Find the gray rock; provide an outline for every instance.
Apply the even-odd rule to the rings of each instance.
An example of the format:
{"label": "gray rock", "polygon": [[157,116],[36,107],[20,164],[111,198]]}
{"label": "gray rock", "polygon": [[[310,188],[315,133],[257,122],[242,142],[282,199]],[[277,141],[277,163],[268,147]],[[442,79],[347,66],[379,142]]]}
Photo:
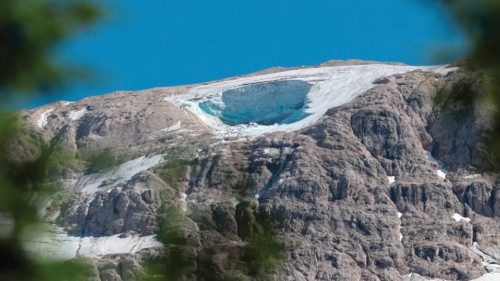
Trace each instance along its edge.
{"label": "gray rock", "polygon": [[[102,257],[97,262],[101,280],[135,280],[144,271],[147,258],[180,262],[183,276],[188,280],[210,276],[218,280],[420,280],[425,277],[451,280],[468,280],[486,273],[482,260],[471,248],[475,242],[498,261],[500,254],[499,226],[500,194],[497,174],[492,173],[470,180],[463,177],[492,166],[485,154],[485,137],[490,127],[489,114],[479,107],[466,110],[453,104],[436,106],[436,95],[442,89],[452,89],[468,75],[460,70],[446,76],[420,71],[376,79],[374,87],[351,102],[331,109],[316,123],[299,131],[270,133],[256,138],[219,140],[204,123],[183,108],[164,100],[165,95],[176,95],[189,90],[190,86],[158,89],[134,93],[119,93],[86,99],[69,105],[57,104],[41,134],[46,141],[62,146],[81,160],[79,167],[68,172],[68,178],[80,178],[89,168],[88,155],[104,149],[127,160],[146,155],[164,154],[167,162],[136,175],[126,182],[94,194],[84,194],[68,182],[67,187],[73,199],[61,206],[57,222],[76,234],[102,236],[123,233],[148,235],[160,231],[165,247],[160,253]],[[269,272],[244,258],[250,242],[270,229],[284,245],[283,259],[275,271]],[[437,175],[438,164],[426,157],[429,151],[450,170],[445,181]],[[77,120],[68,119],[69,111],[85,108],[87,113]],[[25,112],[25,121],[35,120],[39,111]],[[456,212],[471,221],[455,221],[452,217]],[[183,129],[163,130],[179,122]],[[389,183],[388,176],[396,178],[394,183]],[[337,65],[345,62],[330,62],[326,65]],[[270,73],[283,70],[274,68]]]}

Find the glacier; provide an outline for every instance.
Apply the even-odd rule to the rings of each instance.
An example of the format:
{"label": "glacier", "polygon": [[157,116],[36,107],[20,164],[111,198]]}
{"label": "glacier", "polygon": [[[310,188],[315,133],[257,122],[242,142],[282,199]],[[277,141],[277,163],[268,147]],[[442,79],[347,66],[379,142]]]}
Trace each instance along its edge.
{"label": "glacier", "polygon": [[313,85],[299,80],[288,80],[286,81],[275,81],[267,83],[261,83],[249,85],[225,91],[219,95],[212,96],[199,103],[199,107],[206,113],[219,118],[226,124],[231,125],[255,123],[259,125],[288,124],[293,123],[304,118],[310,114],[305,112],[307,100],[307,95]]}
{"label": "glacier", "polygon": [[213,130],[214,134],[222,138],[240,136],[256,137],[268,133],[278,131],[292,131],[301,129],[313,124],[323,116],[328,109],[339,106],[351,101],[374,86],[374,81],[378,78],[417,70],[430,71],[443,75],[456,69],[445,65],[431,66],[415,66],[380,64],[370,64],[366,65],[354,65],[304,68],[261,75],[241,77],[210,83],[206,83],[196,86],[181,94],[167,95],[165,99],[193,113],[203,122]]}
{"label": "glacier", "polygon": [[80,190],[86,193],[95,193],[104,190],[109,190],[114,187],[131,179],[137,174],[141,172],[149,169],[165,161],[164,154],[159,154],[148,157],[144,156],[125,162],[120,165],[98,173],[88,175],[84,175],[78,179],[75,188],[78,192]]}

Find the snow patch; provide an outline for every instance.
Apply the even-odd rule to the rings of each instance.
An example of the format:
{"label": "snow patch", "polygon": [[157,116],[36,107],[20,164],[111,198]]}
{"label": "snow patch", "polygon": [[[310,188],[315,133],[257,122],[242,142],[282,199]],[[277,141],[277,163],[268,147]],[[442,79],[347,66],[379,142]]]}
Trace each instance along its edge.
{"label": "snow patch", "polygon": [[74,121],[76,121],[80,119],[86,112],[86,108],[83,108],[79,110],[74,110],[70,111],[69,116],[70,119]]}
{"label": "snow patch", "polygon": [[464,176],[463,179],[472,179],[482,176],[479,174],[474,174],[472,175]]}
{"label": "snow patch", "polygon": [[454,214],[453,214],[452,218],[456,221],[458,222],[462,220],[466,222],[470,222],[470,218],[461,216],[460,214],[456,213]]}
{"label": "snow patch", "polygon": [[440,169],[439,169],[437,170],[436,171],[437,175],[441,178],[444,179],[446,179],[446,175],[447,173]]}
{"label": "snow patch", "polygon": [[41,236],[37,236],[33,235],[31,239],[24,241],[25,248],[36,256],[43,258],[47,258],[59,260],[68,260],[80,256],[92,258],[98,258],[110,254],[132,254],[144,249],[163,246],[156,238],[156,235],[144,236],[135,235],[122,238],[117,234],[112,236],[96,237],[84,237],[70,236],[61,229],[56,227],[53,231]]}
{"label": "snow patch", "polygon": [[279,156],[280,152],[280,150],[276,148],[264,148],[263,151],[263,153],[272,157],[274,157]]}
{"label": "snow patch", "polygon": [[483,260],[482,264],[484,265],[486,270],[489,272],[496,273],[500,273],[500,265],[494,257],[482,251],[479,247],[480,247],[478,243],[474,242],[471,248],[471,250],[482,258]]}
{"label": "snow patch", "polygon": [[181,127],[181,121],[179,121],[173,125],[167,127],[163,129],[162,130],[162,131],[167,132],[175,131],[180,129]]}
{"label": "snow patch", "polygon": [[187,211],[187,194],[185,193],[181,193],[180,204],[182,211],[185,212]]}
{"label": "snow patch", "polygon": [[425,280],[430,281],[446,281],[442,279],[433,279],[422,276],[416,273],[409,273],[409,274],[402,276],[402,281],[421,281]]}
{"label": "snow patch", "polygon": [[[416,273],[409,273],[411,274],[404,275],[402,279],[402,281],[424,281],[422,280],[431,281],[446,281],[443,279],[438,279],[425,277],[420,275]],[[470,280],[471,281],[496,281],[500,280],[500,273],[488,273],[478,278]]]}
{"label": "snow patch", "polygon": [[49,114],[55,109],[53,108],[47,110],[42,113],[37,121],[37,124],[39,128],[43,129],[48,122],[47,120],[48,114]]}
{"label": "snow patch", "polygon": [[494,272],[490,273],[488,273],[476,279],[470,280],[473,281],[496,281],[500,280],[500,273]]}
{"label": "snow patch", "polygon": [[[400,221],[399,233],[399,237],[400,243],[403,239],[403,236],[401,232],[401,219]],[[401,218],[403,214],[402,213],[398,211],[397,214],[398,219],[400,219]]]}
{"label": "snow patch", "polygon": [[83,187],[82,190],[87,193],[94,193],[100,190],[109,189],[122,183],[129,181],[132,177],[141,172],[149,169],[164,161],[164,154],[147,157],[143,156],[126,162],[118,166],[102,172],[90,175],[87,175],[80,178],[76,186]]}
{"label": "snow patch", "polygon": [[389,185],[393,184],[395,181],[395,177],[393,176],[389,176],[387,177],[388,179]]}
{"label": "snow patch", "polygon": [[443,162],[436,159],[432,156],[431,152],[427,151],[426,150],[427,159],[435,163],[438,167],[438,168],[436,171],[437,176],[443,179],[446,179],[446,176],[448,172]]}
{"label": "snow patch", "polygon": [[487,264],[486,263],[485,268],[488,272],[495,273],[500,273],[500,264]]}
{"label": "snow patch", "polygon": [[240,135],[253,137],[276,131],[293,131],[309,126],[321,118],[328,109],[347,103],[374,86],[373,81],[381,77],[417,70],[425,70],[443,74],[456,69],[443,66],[408,66],[377,64],[359,65],[307,68],[255,76],[237,78],[198,86],[191,89],[185,94],[168,96],[166,99],[194,113],[220,137],[236,136]]}

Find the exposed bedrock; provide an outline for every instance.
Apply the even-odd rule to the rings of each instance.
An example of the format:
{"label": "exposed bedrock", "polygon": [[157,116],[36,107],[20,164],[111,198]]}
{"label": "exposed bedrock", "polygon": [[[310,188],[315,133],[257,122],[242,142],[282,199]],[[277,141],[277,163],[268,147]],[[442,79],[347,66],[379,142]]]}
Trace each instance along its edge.
{"label": "exposed bedrock", "polygon": [[453,188],[453,191],[461,202],[468,205],[473,211],[484,216],[491,217],[500,217],[500,185],[497,183],[488,182],[487,180],[478,180],[476,181],[465,181],[456,183]]}
{"label": "exposed bedrock", "polygon": [[109,191],[99,192],[85,199],[77,204],[76,209],[70,208],[64,209],[59,216],[59,220],[72,229],[71,233],[78,235],[89,236],[106,236],[123,233],[134,232],[143,235],[153,235],[157,229],[158,222],[158,210],[160,207],[160,197],[159,190],[162,185],[157,179],[151,179],[151,175],[144,174],[137,176],[121,188],[119,187]]}
{"label": "exposed bedrock", "polygon": [[[480,171],[492,169],[495,165],[494,160],[488,152],[487,146],[490,141],[489,134],[493,128],[492,108],[485,102],[487,90],[482,82],[482,77],[477,73],[473,73],[465,71],[461,71],[447,78],[447,82],[443,87],[438,88],[434,100],[438,110],[431,116],[428,131],[433,136],[432,154],[445,163],[447,167],[452,169],[467,168],[474,168]],[[458,100],[453,96],[466,96],[465,101]]]}
{"label": "exposed bedrock", "polygon": [[[195,115],[165,100],[164,96],[182,93],[189,88],[159,89],[132,95],[123,93],[90,99],[51,111],[43,131],[44,138],[67,148],[80,162],[65,178],[68,195],[54,214],[55,221],[74,233],[99,236],[134,233],[148,235],[167,227],[167,236],[175,241],[156,253],[136,254],[130,262],[128,256],[103,257],[97,264],[101,280],[125,280],[142,270],[134,265],[148,255],[170,258],[179,257],[186,265],[186,279],[194,279],[197,265],[204,264],[203,274],[214,274],[224,280],[402,280],[410,275],[451,280],[470,280],[485,274],[498,264],[500,256],[500,194],[497,174],[482,172],[490,165],[484,160],[484,135],[489,127],[486,114],[480,109],[461,111],[453,105],[436,106],[436,95],[440,90],[456,83],[464,73],[459,70],[445,76],[431,72],[417,71],[376,79],[373,88],[346,104],[329,109],[315,124],[296,131],[270,133],[259,137],[218,139]],[[205,104],[207,112],[226,120],[226,125],[253,122],[263,124],[290,121],[308,105],[303,96],[310,86],[292,81],[252,85],[223,93],[219,103]],[[81,191],[82,178],[93,179],[88,159],[78,156],[105,147],[127,160],[142,156],[165,155],[165,161],[116,184],[104,181],[92,192]],[[252,266],[240,259],[247,243],[255,235],[262,234],[269,226],[284,244],[283,261],[272,275],[252,275]],[[88,110],[77,121],[66,117],[83,106]],[[474,247],[492,257],[489,266]],[[279,102],[290,92],[296,93],[285,103]],[[270,101],[262,98],[261,93],[277,99]],[[175,216],[170,213],[171,206],[180,212]],[[245,99],[252,94],[255,100]]]}

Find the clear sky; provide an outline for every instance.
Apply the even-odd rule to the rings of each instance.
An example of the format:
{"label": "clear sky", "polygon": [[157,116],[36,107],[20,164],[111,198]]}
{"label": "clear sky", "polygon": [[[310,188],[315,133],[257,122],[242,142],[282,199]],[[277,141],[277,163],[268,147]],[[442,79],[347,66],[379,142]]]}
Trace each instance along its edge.
{"label": "clear sky", "polygon": [[247,73],[275,66],[315,65],[330,59],[360,59],[384,61],[396,61],[412,64],[432,64],[434,47],[462,41],[460,34],[448,23],[440,9],[424,0],[206,0],[175,0],[121,1],[106,1],[105,9],[109,15],[101,24],[61,46],[61,54],[71,61],[87,67],[95,73],[95,79],[89,83],[77,85],[56,93],[53,97],[30,103],[30,107],[58,99],[74,100],[118,90],[136,90],[206,81]]}

